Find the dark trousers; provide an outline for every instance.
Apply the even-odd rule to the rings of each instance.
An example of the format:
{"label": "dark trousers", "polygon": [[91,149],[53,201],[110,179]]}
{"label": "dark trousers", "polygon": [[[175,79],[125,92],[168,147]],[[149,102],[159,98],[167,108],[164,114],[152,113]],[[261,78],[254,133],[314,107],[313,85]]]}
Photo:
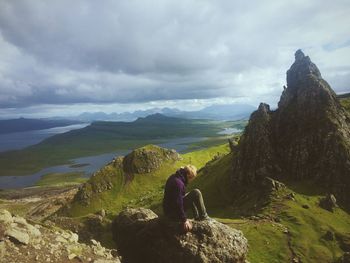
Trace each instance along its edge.
{"label": "dark trousers", "polygon": [[184,207],[187,211],[187,209],[192,209],[194,217],[194,218],[198,220],[206,218],[208,216],[206,210],[201,192],[197,189],[193,189],[184,196]]}

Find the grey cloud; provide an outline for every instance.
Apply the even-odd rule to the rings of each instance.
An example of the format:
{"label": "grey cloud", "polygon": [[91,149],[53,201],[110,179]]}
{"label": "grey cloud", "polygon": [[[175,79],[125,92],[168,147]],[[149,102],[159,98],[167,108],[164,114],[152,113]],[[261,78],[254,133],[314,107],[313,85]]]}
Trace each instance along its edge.
{"label": "grey cloud", "polygon": [[[2,0],[0,4],[0,49],[3,45],[7,51],[0,54],[0,108],[43,104],[106,103],[123,103],[186,99],[206,99],[218,97],[247,97],[270,96],[273,101],[285,81],[285,72],[293,61],[293,52],[300,47],[315,60],[328,64],[321,58],[331,52],[336,52],[333,47],[350,48],[346,47],[348,31],[350,3],[340,0],[321,4],[315,0],[305,2],[295,1],[284,2],[268,1],[131,1],[84,1]],[[343,90],[349,77],[337,78],[330,74],[335,90]],[[8,61],[2,65],[1,60]]]}

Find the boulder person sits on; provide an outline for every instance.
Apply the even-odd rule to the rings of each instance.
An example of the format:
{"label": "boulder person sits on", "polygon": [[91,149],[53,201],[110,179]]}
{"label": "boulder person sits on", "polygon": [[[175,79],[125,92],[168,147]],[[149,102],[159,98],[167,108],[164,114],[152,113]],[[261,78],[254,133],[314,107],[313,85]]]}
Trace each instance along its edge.
{"label": "boulder person sits on", "polygon": [[166,219],[175,223],[179,223],[182,231],[185,233],[191,231],[192,227],[192,223],[187,219],[185,211],[186,210],[191,208],[193,212],[194,218],[196,220],[204,220],[209,219],[206,210],[201,192],[197,189],[192,190],[186,194],[186,187],[187,183],[195,178],[197,174],[197,170],[195,166],[191,165],[188,165],[177,170],[175,174],[171,175],[167,180],[165,185],[165,189],[163,201],[163,208]]}

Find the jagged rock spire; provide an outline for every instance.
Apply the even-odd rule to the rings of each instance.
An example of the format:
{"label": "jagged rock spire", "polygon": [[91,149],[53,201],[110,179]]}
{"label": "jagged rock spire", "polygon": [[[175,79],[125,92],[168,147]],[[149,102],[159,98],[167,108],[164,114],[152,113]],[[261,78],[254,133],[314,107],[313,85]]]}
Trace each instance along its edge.
{"label": "jagged rock spire", "polygon": [[299,61],[302,60],[305,56],[302,50],[300,49],[298,49],[295,53],[295,61]]}
{"label": "jagged rock spire", "polygon": [[313,180],[325,187],[331,192],[336,194],[337,199],[347,202],[350,209],[350,116],[340,105],[334,92],[326,81],[322,79],[320,72],[315,64],[299,49],[295,54],[295,61],[287,72],[287,86],[282,93],[277,111],[270,111],[268,104],[260,104],[259,109],[253,113],[237,147],[237,151],[233,160],[233,168],[232,181],[234,185],[240,185],[260,182],[267,176],[281,180],[285,179],[300,180]]}
{"label": "jagged rock spire", "polygon": [[299,84],[309,78],[311,78],[322,79],[321,74],[319,70],[315,64],[311,62],[310,58],[307,55],[306,57],[300,49],[295,52],[295,61],[291,67],[287,72],[287,83],[288,87],[292,88],[296,88]]}

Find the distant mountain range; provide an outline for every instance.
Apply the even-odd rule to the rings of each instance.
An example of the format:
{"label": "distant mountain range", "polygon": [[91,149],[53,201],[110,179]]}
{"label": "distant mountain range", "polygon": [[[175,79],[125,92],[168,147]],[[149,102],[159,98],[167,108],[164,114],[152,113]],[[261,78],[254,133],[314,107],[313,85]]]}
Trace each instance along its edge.
{"label": "distant mountain range", "polygon": [[70,118],[75,119],[82,121],[88,121],[88,122],[100,120],[109,121],[133,121],[140,117],[145,117],[152,114],[159,113],[169,117],[174,117],[190,119],[200,119],[223,120],[234,120],[245,119],[249,117],[250,115],[256,108],[250,105],[246,104],[230,104],[226,105],[214,105],[210,106],[198,111],[182,111],[177,109],[171,108],[154,108],[146,110],[140,110],[132,112],[114,113],[108,114],[104,112],[85,112],[77,116]]}
{"label": "distant mountain range", "polygon": [[0,120],[0,134],[19,132],[34,130],[39,130],[52,128],[57,127],[61,127],[76,124],[81,122],[79,121],[72,120],[68,120],[60,119],[62,120],[41,119],[37,119],[17,118],[19,119]]}

